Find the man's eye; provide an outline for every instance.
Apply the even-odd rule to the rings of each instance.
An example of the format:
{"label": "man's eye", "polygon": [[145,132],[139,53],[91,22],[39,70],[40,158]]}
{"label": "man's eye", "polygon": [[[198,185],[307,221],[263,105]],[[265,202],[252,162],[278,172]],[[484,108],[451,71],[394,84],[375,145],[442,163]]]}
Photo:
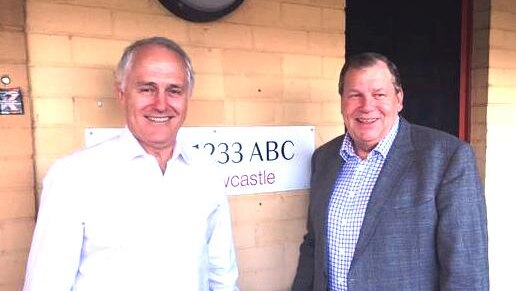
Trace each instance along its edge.
{"label": "man's eye", "polygon": [[377,99],[382,99],[386,97],[386,94],[380,93],[376,94],[373,96]]}
{"label": "man's eye", "polygon": [[176,95],[180,95],[182,94],[182,90],[179,88],[171,88],[167,91],[171,94]]}
{"label": "man's eye", "polygon": [[149,94],[154,92],[154,89],[151,87],[140,87],[138,91],[141,93],[145,94]]}

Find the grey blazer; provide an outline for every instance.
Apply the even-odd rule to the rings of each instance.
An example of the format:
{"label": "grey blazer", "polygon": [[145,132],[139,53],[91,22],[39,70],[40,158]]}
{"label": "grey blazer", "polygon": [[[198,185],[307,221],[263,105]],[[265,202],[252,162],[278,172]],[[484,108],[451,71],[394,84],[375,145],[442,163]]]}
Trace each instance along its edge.
{"label": "grey blazer", "polygon": [[[410,124],[400,117],[400,127],[371,195],[348,276],[348,291],[385,290],[407,291],[426,290],[489,290],[488,268],[486,207],[483,188],[478,175],[473,151],[469,145],[448,134],[432,129]],[[322,146],[313,153],[312,162],[311,193],[306,234],[300,248],[299,263],[292,290],[297,291],[312,290],[327,291],[327,266],[326,239],[328,202],[339,170],[343,162],[339,154],[343,135]]]}

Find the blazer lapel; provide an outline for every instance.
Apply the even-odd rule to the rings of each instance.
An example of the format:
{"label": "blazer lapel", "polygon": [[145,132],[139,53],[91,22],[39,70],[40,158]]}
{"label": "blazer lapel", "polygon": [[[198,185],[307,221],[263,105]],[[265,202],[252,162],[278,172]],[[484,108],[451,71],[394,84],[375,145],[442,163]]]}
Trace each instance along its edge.
{"label": "blazer lapel", "polygon": [[407,121],[400,117],[400,126],[396,137],[388,153],[387,158],[379,175],[370,197],[355,250],[353,261],[357,259],[363,251],[367,245],[375,231],[376,226],[381,216],[385,204],[394,191],[404,173],[408,168],[414,159],[414,155],[413,148],[410,136],[410,125]]}

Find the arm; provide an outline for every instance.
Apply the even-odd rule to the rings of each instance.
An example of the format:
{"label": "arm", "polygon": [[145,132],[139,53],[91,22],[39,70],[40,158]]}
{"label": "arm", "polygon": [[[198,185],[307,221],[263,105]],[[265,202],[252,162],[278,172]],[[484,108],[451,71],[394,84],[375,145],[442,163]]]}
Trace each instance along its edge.
{"label": "arm", "polygon": [[233,244],[231,225],[230,213],[226,197],[221,195],[220,203],[215,211],[210,215],[209,222],[209,228],[211,232],[208,245],[209,265],[209,282],[210,290],[225,290],[227,291],[238,290],[237,283],[238,272]]}
{"label": "arm", "polygon": [[83,227],[78,218],[77,208],[75,206],[78,202],[74,197],[74,186],[67,175],[66,169],[61,168],[56,164],[49,172],[43,183],[43,189],[37,221],[28,261],[24,287],[23,291],[37,291],[41,290],[68,291],[72,289],[80,262],[83,234]]}
{"label": "arm", "polygon": [[437,233],[437,243],[439,263],[440,290],[489,290],[488,267],[487,224],[485,198],[475,162],[475,158],[470,146],[466,144],[461,144],[450,159],[449,164],[442,180],[437,198],[437,204],[439,219]]}
{"label": "arm", "polygon": [[315,246],[314,243],[313,232],[310,221],[310,213],[307,224],[308,233],[304,237],[304,239],[300,247],[300,252],[298,265],[297,270],[292,287],[291,291],[304,291],[313,290],[314,261],[314,250]]}
{"label": "arm", "polygon": [[[314,270],[315,268],[314,263],[315,241],[314,233],[312,225],[312,215],[311,217],[312,202],[310,202],[307,221],[307,232],[300,247],[300,252],[297,270],[292,287],[292,291],[302,291],[313,290],[314,278]],[[315,151],[311,161],[311,188],[314,184],[314,178],[316,170],[316,162],[319,151]],[[312,199],[312,194],[309,195]]]}

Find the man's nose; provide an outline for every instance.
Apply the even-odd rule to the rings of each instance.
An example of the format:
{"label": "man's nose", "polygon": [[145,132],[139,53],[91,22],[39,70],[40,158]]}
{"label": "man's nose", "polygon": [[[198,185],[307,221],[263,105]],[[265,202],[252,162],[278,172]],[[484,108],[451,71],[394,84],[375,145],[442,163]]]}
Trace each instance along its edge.
{"label": "man's nose", "polygon": [[365,96],[362,98],[362,102],[361,106],[362,110],[369,111],[367,110],[371,110],[374,108],[375,100],[373,97],[374,96]]}
{"label": "man's nose", "polygon": [[158,92],[155,97],[154,103],[154,107],[159,111],[165,111],[166,109],[166,97],[165,92]]}

